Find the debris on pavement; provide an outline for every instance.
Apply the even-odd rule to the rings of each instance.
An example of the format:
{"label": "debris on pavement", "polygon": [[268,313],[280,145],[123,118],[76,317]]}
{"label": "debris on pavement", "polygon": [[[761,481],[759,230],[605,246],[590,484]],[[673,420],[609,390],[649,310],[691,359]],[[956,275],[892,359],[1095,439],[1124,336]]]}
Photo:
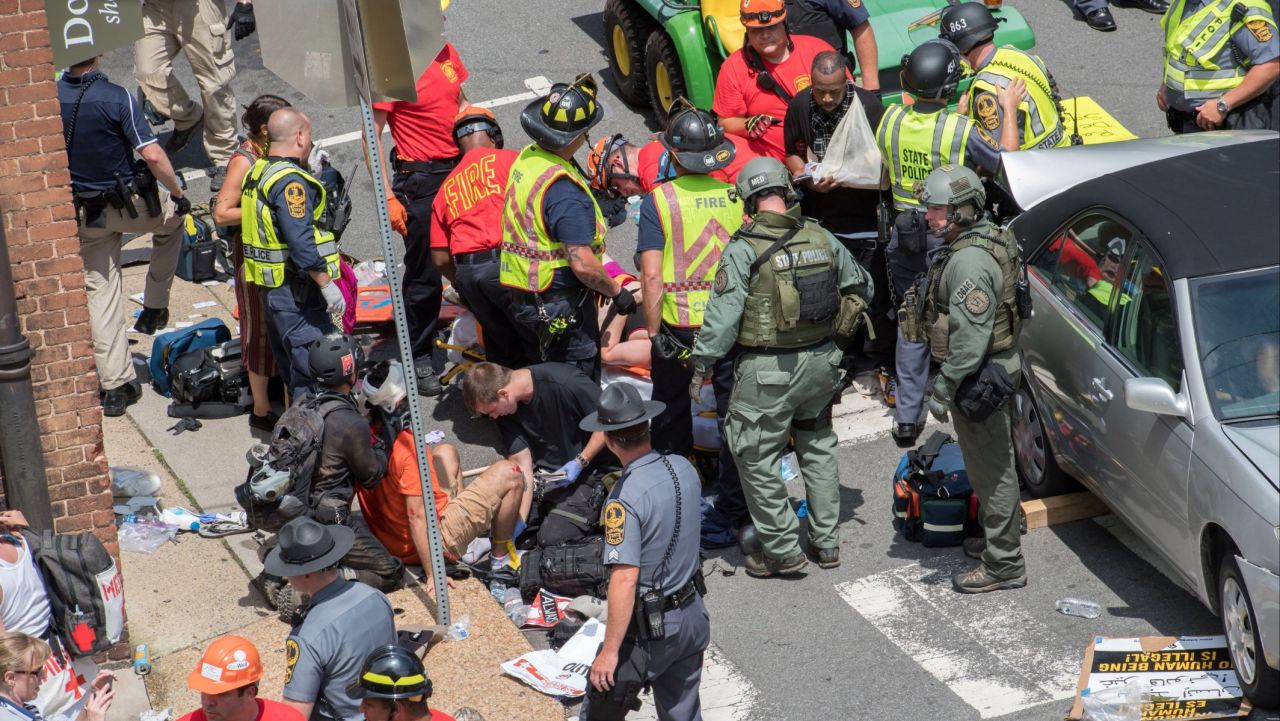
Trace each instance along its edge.
{"label": "debris on pavement", "polygon": [[592,618],[558,651],[546,650],[531,651],[501,665],[503,671],[544,694],[569,699],[576,699],[585,696],[587,684],[587,674],[604,637],[606,625]]}

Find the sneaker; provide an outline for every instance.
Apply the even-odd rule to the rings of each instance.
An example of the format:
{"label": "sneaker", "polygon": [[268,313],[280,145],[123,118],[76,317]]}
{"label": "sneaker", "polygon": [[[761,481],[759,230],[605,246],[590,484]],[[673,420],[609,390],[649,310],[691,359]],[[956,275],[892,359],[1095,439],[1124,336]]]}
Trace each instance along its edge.
{"label": "sneaker", "polygon": [[440,395],[444,390],[433,368],[425,365],[415,368],[418,391],[419,395],[428,397]]}
{"label": "sneaker", "polygon": [[888,369],[884,367],[880,367],[877,371],[877,376],[880,388],[881,395],[886,405],[891,408],[896,407],[896,389],[897,381],[896,376],[890,373]]}
{"label": "sneaker", "polygon": [[148,335],[154,335],[157,330],[166,326],[169,319],[169,312],[167,308],[161,308],[157,309],[144,307],[137,319],[134,326],[134,331]]}
{"label": "sneaker", "polygon": [[980,560],[985,549],[986,542],[984,537],[976,537],[964,538],[962,545],[964,554],[973,559]]}
{"label": "sneaker", "polygon": [[1003,590],[1008,590],[1025,587],[1027,583],[1027,578],[1025,574],[1006,579],[1000,579],[989,575],[985,568],[980,565],[966,571],[952,575],[952,582],[954,590],[960,593],[972,594]]}
{"label": "sneaker", "polygon": [[204,121],[203,112],[195,123],[188,128],[184,129],[175,129],[166,141],[164,147],[165,152],[170,155],[177,154],[187,146],[193,136],[203,129]]}
{"label": "sneaker", "polygon": [[813,549],[813,555],[818,566],[823,569],[833,569],[840,566],[839,551],[837,546],[832,548],[819,548]]}
{"label": "sneaker", "polygon": [[269,433],[273,432],[280,416],[273,411],[268,411],[267,415],[259,416],[251,412],[249,416],[249,424],[252,429],[263,431]]}
{"label": "sneaker", "polygon": [[799,573],[809,564],[803,553],[797,553],[782,559],[776,559],[768,556],[763,553],[756,553],[746,556],[745,563],[745,570],[748,575],[755,578],[766,578],[778,575],[793,575]]}
{"label": "sneaker", "polygon": [[141,387],[135,382],[129,382],[119,387],[104,391],[102,397],[103,415],[109,417],[119,417],[125,414],[127,407],[137,402],[141,396]]}

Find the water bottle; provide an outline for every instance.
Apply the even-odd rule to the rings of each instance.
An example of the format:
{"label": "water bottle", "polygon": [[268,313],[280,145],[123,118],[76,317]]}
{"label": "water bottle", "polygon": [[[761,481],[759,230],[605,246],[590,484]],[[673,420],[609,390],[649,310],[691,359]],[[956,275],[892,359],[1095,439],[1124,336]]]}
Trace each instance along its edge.
{"label": "water bottle", "polygon": [[160,521],[166,524],[176,526],[183,531],[190,531],[195,532],[199,530],[201,526],[201,521],[199,517],[183,508],[178,507],[163,509],[160,514]]}
{"label": "water bottle", "polygon": [[780,477],[784,482],[788,482],[798,477],[798,473],[796,469],[798,465],[798,459],[793,451],[782,456],[780,464]]}
{"label": "water bottle", "polygon": [[522,626],[526,620],[528,615],[528,606],[524,604],[519,588],[508,588],[505,592],[503,603],[504,611],[507,615],[517,627]]}
{"label": "water bottle", "polygon": [[506,594],[508,589],[503,583],[494,581],[490,587],[490,593],[494,600],[501,605],[505,605]]}
{"label": "water bottle", "polygon": [[637,224],[639,223],[640,215],[640,209],[642,201],[642,197],[638,195],[633,195],[628,197],[627,202],[627,214],[631,221]]}
{"label": "water bottle", "polygon": [[1055,605],[1057,610],[1064,615],[1079,617],[1089,619],[1093,619],[1098,618],[1101,614],[1101,608],[1098,604],[1085,600],[1070,598],[1065,598],[1057,601]]}
{"label": "water bottle", "polygon": [[469,637],[469,615],[462,615],[451,624],[447,633],[448,638],[452,641],[459,641],[464,640]]}

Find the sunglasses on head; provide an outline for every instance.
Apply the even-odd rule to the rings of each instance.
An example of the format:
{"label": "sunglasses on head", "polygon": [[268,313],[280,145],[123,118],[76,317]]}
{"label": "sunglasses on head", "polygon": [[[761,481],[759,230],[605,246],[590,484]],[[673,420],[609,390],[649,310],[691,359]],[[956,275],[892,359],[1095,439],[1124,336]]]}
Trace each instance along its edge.
{"label": "sunglasses on head", "polygon": [[746,21],[752,21],[762,23],[767,23],[773,20],[781,18],[785,16],[785,10],[771,11],[766,10],[752,13],[741,13],[741,20]]}

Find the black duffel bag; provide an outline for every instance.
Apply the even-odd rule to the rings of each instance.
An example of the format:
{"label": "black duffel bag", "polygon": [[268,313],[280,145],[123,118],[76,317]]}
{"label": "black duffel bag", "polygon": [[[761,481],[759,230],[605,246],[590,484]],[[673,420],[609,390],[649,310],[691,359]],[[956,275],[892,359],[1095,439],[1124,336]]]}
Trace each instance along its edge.
{"label": "black duffel bag", "polygon": [[519,580],[519,585],[522,597],[526,603],[532,602],[541,588],[559,595],[571,597],[590,595],[600,598],[606,597],[610,571],[604,562],[605,543],[603,536],[595,535],[576,541],[549,547],[532,549],[526,552],[521,561]]}

